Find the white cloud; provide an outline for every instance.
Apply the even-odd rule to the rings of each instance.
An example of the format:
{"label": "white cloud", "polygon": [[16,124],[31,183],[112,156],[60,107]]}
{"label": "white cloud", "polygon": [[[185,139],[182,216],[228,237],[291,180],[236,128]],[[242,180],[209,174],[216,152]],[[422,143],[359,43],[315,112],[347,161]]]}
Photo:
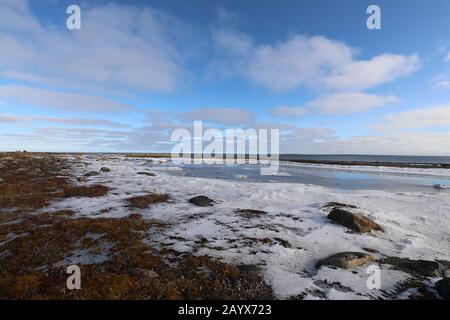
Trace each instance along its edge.
{"label": "white cloud", "polygon": [[450,76],[446,74],[440,74],[432,79],[433,87],[434,89],[439,90],[450,90]]}
{"label": "white cloud", "polygon": [[394,155],[445,155],[450,156],[450,151],[446,146],[450,145],[450,132],[438,133],[414,132],[393,132],[383,135],[369,135],[355,136],[347,138],[339,138],[333,130],[325,128],[299,128],[282,136],[280,149],[281,153],[326,154],[351,154]]}
{"label": "white cloud", "polygon": [[14,115],[6,114],[1,114],[0,112],[0,123],[17,123],[24,122],[25,120],[23,117]]}
{"label": "white cloud", "polygon": [[445,59],[446,62],[450,62],[450,53],[449,51]]}
{"label": "white cloud", "polygon": [[185,57],[191,55],[197,45],[191,41],[196,35],[191,26],[182,23],[168,15],[148,7],[139,8],[125,5],[109,4],[104,6],[92,7],[83,10],[82,30],[70,32],[65,28],[65,24],[44,26],[34,17],[29,9],[26,1],[9,1],[0,2],[0,69],[13,75],[26,76],[30,80],[57,83],[64,85],[68,82],[77,87],[116,88],[138,90],[171,91],[184,79],[185,73],[183,66]]}
{"label": "white cloud", "polygon": [[39,121],[49,123],[62,124],[74,126],[85,126],[100,127],[123,128],[127,128],[130,126],[125,124],[114,121],[104,119],[86,118],[61,118],[57,117],[37,116],[30,116],[30,119],[34,121]]}
{"label": "white cloud", "polygon": [[398,78],[415,72],[420,66],[419,59],[417,55],[406,56],[402,55],[383,54],[366,61],[355,61],[341,66],[333,70],[325,80],[325,82],[329,87],[337,89],[345,89],[360,90],[375,87],[392,81]]}
{"label": "white cloud", "polygon": [[243,76],[267,88],[274,90],[282,91],[294,89],[300,86],[311,86],[320,85],[323,80],[330,71],[341,65],[352,62],[352,49],[339,42],[330,40],[324,37],[317,37],[295,36],[285,42],[282,42],[273,46],[267,45],[259,45],[254,47],[249,53],[245,67]]}
{"label": "white cloud", "polygon": [[369,111],[374,108],[382,107],[400,101],[397,97],[389,95],[387,96],[377,95],[355,92],[343,92],[320,97],[302,106],[295,107],[281,106],[275,108],[271,113],[277,116],[288,117],[302,117],[311,111],[316,110],[323,114],[329,114],[334,115],[354,113]]}
{"label": "white cloud", "polygon": [[413,129],[434,127],[443,126],[447,127],[450,126],[450,104],[427,108],[417,109],[394,113],[386,115],[383,119],[384,121],[381,125],[377,126],[380,129]]}
{"label": "white cloud", "polygon": [[356,50],[342,42],[331,40],[325,37],[317,36],[312,37],[296,35],[286,41],[271,45],[256,44],[249,36],[233,29],[217,29],[213,35],[213,41],[215,45],[217,58],[210,64],[210,69],[223,76],[240,75],[259,85],[275,91],[288,91],[302,86],[311,87],[325,87],[329,89],[348,90],[355,91],[375,87],[415,72],[420,66],[419,56],[415,55],[405,55],[383,54],[368,60],[355,60]]}
{"label": "white cloud", "polygon": [[307,114],[306,108],[300,107],[299,107],[279,106],[274,109],[272,113],[273,114],[277,116],[286,117],[301,117]]}
{"label": "white cloud", "polygon": [[64,92],[56,92],[37,88],[12,85],[2,85],[0,88],[0,103],[7,104],[17,104],[15,103],[41,107],[49,107],[64,111],[99,112],[114,112],[129,111],[133,109],[131,106],[105,98]]}
{"label": "white cloud", "polygon": [[255,114],[252,112],[246,110],[234,108],[204,108],[200,109],[197,109],[184,113],[179,116],[182,119],[190,121],[194,121],[198,120],[201,121],[214,123],[228,125],[236,125],[249,124],[254,121]]}
{"label": "white cloud", "polygon": [[23,31],[35,34],[42,32],[41,26],[32,16],[27,0],[2,0],[0,4],[0,29],[16,31]]}
{"label": "white cloud", "polygon": [[0,113],[0,122],[9,123],[37,122],[48,123],[61,124],[75,126],[83,126],[102,127],[123,128],[127,128],[131,126],[125,124],[114,121],[104,119],[88,118],[70,118],[52,117],[37,115],[16,115]]}
{"label": "white cloud", "polygon": [[307,106],[310,107],[319,109],[322,113],[329,114],[342,114],[364,112],[377,107],[381,107],[391,103],[399,102],[399,99],[394,96],[383,96],[370,94],[351,92],[345,92],[321,97],[309,103]]}

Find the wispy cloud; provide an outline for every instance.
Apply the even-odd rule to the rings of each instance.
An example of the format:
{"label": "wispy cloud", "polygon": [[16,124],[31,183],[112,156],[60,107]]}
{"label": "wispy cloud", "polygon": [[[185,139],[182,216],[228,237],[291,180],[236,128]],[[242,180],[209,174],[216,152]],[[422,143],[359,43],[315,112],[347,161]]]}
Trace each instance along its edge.
{"label": "wispy cloud", "polygon": [[400,99],[391,95],[384,96],[357,92],[344,92],[340,93],[332,94],[322,96],[302,106],[293,107],[283,106],[276,107],[272,112],[273,115],[285,117],[302,117],[310,113],[318,113],[330,115],[335,115],[357,113],[365,112],[375,108],[383,107],[400,101]]}
{"label": "wispy cloud", "polygon": [[247,110],[235,108],[201,108],[180,114],[179,117],[184,120],[192,121],[199,120],[212,123],[227,125],[247,125],[253,122],[255,117],[255,113]]}
{"label": "wispy cloud", "polygon": [[192,30],[193,26],[185,24],[167,14],[148,7],[137,7],[114,4],[93,7],[83,10],[83,22],[82,29],[76,32],[67,32],[64,25],[58,26],[44,26],[32,14],[26,0],[8,1],[0,3],[0,67],[12,76],[16,75],[20,79],[26,76],[29,81],[43,81],[65,85],[69,83],[77,87],[116,88],[138,90],[167,91],[173,90],[185,77],[184,59],[196,48],[198,40],[193,44],[190,40],[199,33]]}
{"label": "wispy cloud", "polygon": [[380,129],[412,129],[436,127],[450,127],[450,104],[446,104],[444,105],[436,106],[434,107],[417,109],[393,113],[387,115],[383,117],[384,122],[380,125],[376,126]]}
{"label": "wispy cloud", "polygon": [[0,113],[0,122],[8,123],[12,123],[37,122],[47,124],[61,124],[71,126],[103,127],[120,128],[129,128],[130,125],[121,123],[114,121],[104,119],[90,118],[69,118],[53,117],[38,115],[14,115],[10,114]]}
{"label": "wispy cloud", "polygon": [[12,85],[0,85],[0,103],[7,104],[15,104],[17,103],[46,108],[53,108],[62,111],[95,112],[99,113],[120,112],[133,110],[134,108],[126,104],[122,103],[106,98],[80,94],[64,92],[58,92],[32,87]]}
{"label": "wispy cloud", "polygon": [[232,29],[217,29],[213,35],[213,42],[219,56],[210,64],[210,71],[223,76],[238,75],[271,90],[280,91],[287,91],[302,87],[326,87],[330,89],[358,91],[379,86],[415,72],[420,68],[420,61],[418,55],[383,54],[368,60],[357,60],[355,56],[356,50],[344,43],[319,36],[312,37],[296,35],[283,42],[272,45],[254,43],[250,36]]}
{"label": "wispy cloud", "polygon": [[434,89],[439,90],[450,90],[450,75],[444,73],[436,76],[432,79],[433,87]]}
{"label": "wispy cloud", "polygon": [[412,73],[418,70],[420,66],[419,58],[416,54],[408,56],[402,55],[384,54],[365,61],[356,61],[340,66],[332,71],[324,81],[329,87],[337,89],[342,89],[361,90],[376,87]]}
{"label": "wispy cloud", "polygon": [[399,98],[390,95],[388,96],[384,96],[369,94],[354,92],[344,92],[321,97],[309,103],[308,107],[315,108],[326,114],[345,114],[369,111],[374,108],[381,107],[394,103],[399,102]]}
{"label": "wispy cloud", "polygon": [[299,107],[281,106],[277,106],[272,112],[272,114],[276,116],[287,117],[301,117],[305,116],[308,112],[307,111],[304,107]]}
{"label": "wispy cloud", "polygon": [[0,112],[0,123],[19,123],[27,121],[23,118],[24,117],[14,115],[6,114],[1,114]]}

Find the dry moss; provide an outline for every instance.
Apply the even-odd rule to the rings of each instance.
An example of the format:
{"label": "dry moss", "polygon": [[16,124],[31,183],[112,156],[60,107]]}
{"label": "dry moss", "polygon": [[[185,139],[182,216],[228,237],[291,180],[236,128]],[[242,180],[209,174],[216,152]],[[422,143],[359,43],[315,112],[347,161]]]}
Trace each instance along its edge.
{"label": "dry moss", "polygon": [[[145,238],[167,225],[158,221],[143,219],[139,214],[133,214],[126,218],[75,218],[75,212],[66,210],[43,213],[34,210],[43,207],[53,200],[64,197],[92,197],[105,195],[109,190],[104,186],[74,187],[69,183],[70,168],[66,161],[54,155],[18,154],[0,154],[0,182],[0,209],[15,208],[16,212],[8,210],[0,214],[0,299],[268,299],[272,298],[271,290],[257,273],[211,259],[207,257],[195,257],[174,252],[158,251],[144,242]],[[81,266],[82,276],[82,289],[71,291],[66,288],[67,275],[65,266],[55,267],[79,249],[108,256],[108,261],[99,264],[89,263]],[[166,202],[170,199],[167,194],[154,194],[129,199],[132,206],[145,208],[152,204]],[[158,277],[148,278],[131,273],[136,268],[153,271]]]}
{"label": "dry moss", "polygon": [[170,199],[169,195],[165,194],[163,194],[151,193],[143,196],[139,196],[128,199],[128,202],[129,200],[131,206],[136,208],[143,209],[148,208],[150,205],[160,203],[164,203],[169,201]]}
{"label": "dry moss", "polygon": [[[265,299],[272,298],[271,290],[257,273],[219,262],[207,257],[179,256],[176,260],[177,265],[170,265],[166,263],[168,255],[154,250],[142,242],[150,228],[165,228],[164,224],[156,221],[128,218],[115,219],[109,218],[90,219],[86,218],[70,219],[68,215],[57,214],[53,213],[25,218],[11,230],[24,232],[22,236],[5,244],[2,248],[10,253],[0,261],[0,299]],[[60,261],[78,246],[92,250],[101,248],[101,243],[112,243],[109,253],[109,260],[101,264],[82,265],[82,290],[72,291],[66,289],[67,274],[64,267],[56,268],[51,266]],[[137,268],[154,271],[158,278],[148,278],[132,274],[130,270]],[[98,234],[102,237],[98,241],[85,237],[90,234]],[[5,226],[1,225],[0,230]]]}
{"label": "dry moss", "polygon": [[64,192],[64,197],[89,197],[89,198],[105,196],[109,191],[109,188],[101,185],[95,185],[91,186],[84,186],[70,187],[65,189]]}
{"label": "dry moss", "polygon": [[70,163],[56,155],[44,154],[18,153],[5,153],[0,155],[0,208],[37,209],[47,206],[51,201],[59,198],[74,197],[97,197],[104,196],[109,190],[108,188],[100,185],[88,186],[72,186],[70,180],[71,176],[70,171]]}

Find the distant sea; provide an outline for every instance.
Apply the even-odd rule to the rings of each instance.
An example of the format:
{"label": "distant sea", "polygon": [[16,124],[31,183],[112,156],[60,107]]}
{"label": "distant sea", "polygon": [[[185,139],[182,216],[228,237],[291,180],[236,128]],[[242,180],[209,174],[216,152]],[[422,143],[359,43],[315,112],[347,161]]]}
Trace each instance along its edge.
{"label": "distant sea", "polygon": [[310,155],[288,154],[283,154],[279,156],[281,160],[293,160],[291,161],[300,160],[312,161],[349,162],[366,162],[370,163],[377,162],[408,163],[429,164],[450,164],[450,157],[444,156],[405,156],[383,155]]}

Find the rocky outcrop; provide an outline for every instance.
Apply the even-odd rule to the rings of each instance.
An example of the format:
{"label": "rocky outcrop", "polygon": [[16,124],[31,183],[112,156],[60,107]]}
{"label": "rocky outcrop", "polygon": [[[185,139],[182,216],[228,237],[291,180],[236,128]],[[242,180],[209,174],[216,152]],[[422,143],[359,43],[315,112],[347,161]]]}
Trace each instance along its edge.
{"label": "rocky outcrop", "polygon": [[436,290],[442,298],[446,300],[450,300],[450,278],[444,278],[435,283],[435,288]]}
{"label": "rocky outcrop", "polygon": [[328,266],[340,268],[345,269],[352,269],[356,267],[364,265],[374,260],[373,256],[365,253],[357,252],[341,252],[324,259],[317,262],[316,268],[320,268],[322,266]]}
{"label": "rocky outcrop", "polygon": [[407,258],[389,257],[381,260],[380,262],[384,264],[388,264],[399,270],[413,275],[425,277],[450,277],[450,262],[444,261],[413,260]]}
{"label": "rocky outcrop", "polygon": [[201,207],[205,207],[212,206],[215,202],[215,201],[206,196],[202,195],[201,196],[197,196],[190,199],[188,202],[197,206]]}
{"label": "rocky outcrop", "polygon": [[155,176],[155,174],[150,172],[139,172],[136,174],[140,175],[153,176]]}
{"label": "rocky outcrop", "polygon": [[108,173],[112,171],[110,169],[106,167],[102,167],[100,170],[100,172],[104,173]]}
{"label": "rocky outcrop", "polygon": [[348,208],[357,209],[357,207],[356,205],[346,204],[338,202],[329,202],[322,207],[323,208]]}
{"label": "rocky outcrop", "polygon": [[337,207],[332,210],[328,216],[329,219],[354,231],[360,233],[364,233],[369,232],[373,230],[380,231],[384,231],[384,229],[378,224],[372,220],[359,213],[354,212]]}
{"label": "rocky outcrop", "polygon": [[235,212],[243,215],[249,218],[254,216],[258,216],[267,214],[267,212],[262,210],[250,209],[239,209],[235,211]]}

